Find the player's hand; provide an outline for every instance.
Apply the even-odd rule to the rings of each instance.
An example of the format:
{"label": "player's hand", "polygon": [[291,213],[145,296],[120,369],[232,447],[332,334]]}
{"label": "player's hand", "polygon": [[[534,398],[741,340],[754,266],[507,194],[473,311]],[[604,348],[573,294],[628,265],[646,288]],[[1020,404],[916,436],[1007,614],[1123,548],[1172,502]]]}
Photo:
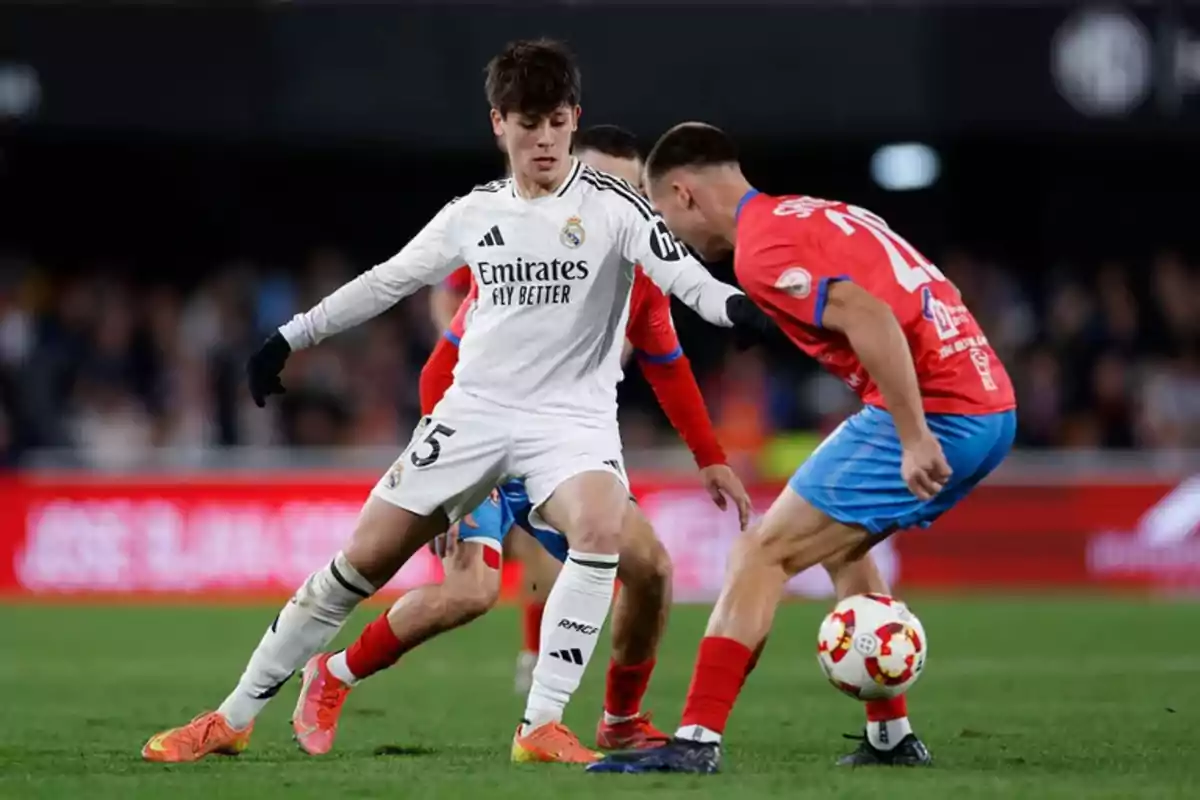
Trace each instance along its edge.
{"label": "player's hand", "polygon": [[902,477],[911,492],[921,500],[930,500],[943,489],[951,474],[951,469],[935,436],[927,431],[910,446],[905,446],[903,450],[901,469]]}
{"label": "player's hand", "polygon": [[459,540],[460,525],[464,524],[471,529],[479,527],[469,512],[460,522],[452,524],[446,532],[438,535],[428,544],[432,553],[441,559],[449,558],[456,550]]}
{"label": "player's hand", "polygon": [[732,296],[726,301],[726,313],[733,325],[733,336],[735,348],[740,351],[762,344],[783,340],[783,336],[772,320],[745,295],[740,293]]}
{"label": "player's hand", "polygon": [[751,513],[751,500],[742,482],[730,467],[724,464],[715,464],[701,470],[702,481],[716,505],[722,510],[728,509],[728,497],[737,505],[740,527],[744,530],[749,525]]}
{"label": "player's hand", "polygon": [[249,390],[256,405],[260,408],[265,407],[267,397],[273,394],[284,394],[285,390],[279,376],[292,349],[279,331],[268,337],[255,353],[249,357],[246,368]]}

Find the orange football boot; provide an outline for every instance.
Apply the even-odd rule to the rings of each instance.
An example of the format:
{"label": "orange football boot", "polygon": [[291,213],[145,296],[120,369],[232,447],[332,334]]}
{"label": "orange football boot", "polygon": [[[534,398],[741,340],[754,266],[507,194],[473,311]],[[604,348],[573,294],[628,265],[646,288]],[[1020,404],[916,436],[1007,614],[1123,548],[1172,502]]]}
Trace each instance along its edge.
{"label": "orange football boot", "polygon": [[644,712],[630,719],[608,724],[602,716],[597,728],[596,739],[597,747],[602,750],[634,750],[658,747],[671,741],[671,736],[653,726],[649,713]]}
{"label": "orange football boot", "polygon": [[165,763],[193,762],[211,754],[236,756],[247,748],[253,727],[253,722],[243,730],[233,729],[223,715],[215,711],[201,714],[185,725],[155,735],[142,747],[142,757],[147,761]]}
{"label": "orange football boot", "polygon": [[342,707],[352,688],[328,672],[327,663],[333,653],[315,655],[304,667],[300,692],[292,719],[294,738],[301,749],[310,755],[323,755],[332,750]]}
{"label": "orange football boot", "polygon": [[542,724],[522,735],[522,726],[518,726],[512,743],[511,760],[515,763],[554,763],[587,764],[595,762],[601,758],[601,754],[584,747],[576,735],[560,722]]}

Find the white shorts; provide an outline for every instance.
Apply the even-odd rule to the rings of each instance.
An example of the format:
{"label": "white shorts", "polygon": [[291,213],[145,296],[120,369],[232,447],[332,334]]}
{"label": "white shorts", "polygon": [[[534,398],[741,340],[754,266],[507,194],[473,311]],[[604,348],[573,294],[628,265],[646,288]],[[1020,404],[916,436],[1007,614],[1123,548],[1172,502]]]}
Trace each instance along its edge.
{"label": "white shorts", "polygon": [[610,471],[628,488],[618,427],[615,419],[595,420],[554,416],[507,408],[451,388],[429,416],[420,421],[408,446],[374,488],[372,495],[424,517],[442,508],[453,523],[484,501],[497,485],[510,478],[524,479],[532,508],[531,521],[542,525],[538,509],[565,480],[588,471]]}

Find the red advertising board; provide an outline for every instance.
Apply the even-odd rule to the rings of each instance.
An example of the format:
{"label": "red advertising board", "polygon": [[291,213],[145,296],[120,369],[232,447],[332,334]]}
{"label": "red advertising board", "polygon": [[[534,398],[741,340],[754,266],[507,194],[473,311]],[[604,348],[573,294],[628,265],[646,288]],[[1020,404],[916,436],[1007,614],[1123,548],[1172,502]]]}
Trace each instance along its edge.
{"label": "red advertising board", "polygon": [[[105,479],[79,473],[0,478],[0,595],[47,597],[80,593],[136,597],[286,595],[336,551],[351,530],[374,475],[317,473],[241,474],[165,477],[148,476]],[[1200,589],[1200,480],[1197,476],[1180,484],[1031,486],[985,485],[928,530],[903,531],[874,551],[886,574],[903,590],[1073,588]],[[633,481],[640,502],[675,561],[676,597],[681,600],[711,600],[721,586],[727,553],[738,530],[734,514],[720,511],[694,482],[663,481],[643,476]],[[424,550],[387,586],[389,594],[440,579],[440,565]],[[797,577],[791,588],[798,594],[821,596],[829,593],[829,581],[818,569]],[[756,507],[765,509],[779,487],[754,488]]]}

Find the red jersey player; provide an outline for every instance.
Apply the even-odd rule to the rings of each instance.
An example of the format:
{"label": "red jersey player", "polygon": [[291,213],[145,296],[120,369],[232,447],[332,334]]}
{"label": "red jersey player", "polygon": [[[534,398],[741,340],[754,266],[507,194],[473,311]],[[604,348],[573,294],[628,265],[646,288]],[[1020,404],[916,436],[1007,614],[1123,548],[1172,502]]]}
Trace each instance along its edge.
{"label": "red jersey player", "polygon": [[472,280],[469,266],[463,266],[454,272],[438,285],[431,288],[430,309],[433,322],[437,331],[445,331],[471,288]]}
{"label": "red jersey player", "polygon": [[[847,420],[803,463],[765,517],[741,537],[729,562],[733,564],[701,644],[680,727],[673,741],[659,748],[607,759],[588,768],[595,771],[712,773],[719,770],[721,737],[734,702],[764,643],[788,577],[820,562],[829,572],[839,597],[889,590],[868,554],[872,546],[897,529],[930,524],[995,469],[1011,449],[1016,423],[1014,394],[1008,375],[953,285],[928,261],[878,217],[855,206],[803,196],[772,197],[755,191],[743,176],[732,141],[716,127],[689,122],[665,133],[646,162],[650,196],[673,232],[707,258],[734,250],[735,272],[742,287],[796,345],[858,392],[865,407]],[[908,722],[905,697],[866,703],[867,734],[858,749],[838,762],[844,764],[923,765],[931,759]]]}
{"label": "red jersey player", "polygon": [[[408,649],[441,632],[463,624],[488,611],[499,597],[501,552],[509,531],[515,524],[534,537],[558,564],[567,556],[567,541],[560,532],[530,523],[531,504],[521,480],[508,481],[458,525],[457,540],[445,558],[445,582],[413,591],[377,620],[345,651],[315,656],[304,670],[304,682],[293,720],[297,741],[306,752],[321,755],[332,748],[342,705],[351,685],[393,664]],[[654,746],[668,738],[652,726],[640,707],[655,661],[655,655],[665,622],[670,594],[670,561],[644,514],[631,502],[625,521],[620,575],[623,587],[614,612],[612,659],[608,668],[604,714],[597,728],[597,746],[606,749]],[[637,268],[631,295],[626,335],[667,416],[689,445],[715,502],[724,508],[723,490],[738,503],[743,526],[748,519],[749,499],[740,482],[727,466],[695,379],[672,326],[669,299]],[[452,384],[460,340],[468,326],[477,290],[473,284],[421,373],[420,392],[423,413],[430,413]],[[514,740],[513,758],[519,761],[594,761],[597,755],[561,726],[534,729],[542,735]],[[614,158],[630,158],[595,129],[588,129],[576,145],[576,154],[585,161],[596,153]],[[541,578],[552,583],[558,568]],[[534,559],[523,553],[527,565]]]}

